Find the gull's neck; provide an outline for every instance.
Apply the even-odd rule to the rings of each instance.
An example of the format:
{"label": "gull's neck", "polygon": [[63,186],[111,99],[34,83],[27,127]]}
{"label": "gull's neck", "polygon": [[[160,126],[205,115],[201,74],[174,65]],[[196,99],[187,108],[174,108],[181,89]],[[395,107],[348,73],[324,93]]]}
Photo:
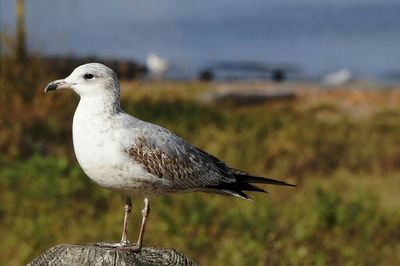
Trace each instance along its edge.
{"label": "gull's neck", "polygon": [[119,95],[116,95],[111,93],[109,94],[87,95],[81,96],[81,98],[76,111],[76,115],[83,115],[88,117],[86,118],[94,118],[97,116],[104,117],[108,117],[112,116],[121,112]]}

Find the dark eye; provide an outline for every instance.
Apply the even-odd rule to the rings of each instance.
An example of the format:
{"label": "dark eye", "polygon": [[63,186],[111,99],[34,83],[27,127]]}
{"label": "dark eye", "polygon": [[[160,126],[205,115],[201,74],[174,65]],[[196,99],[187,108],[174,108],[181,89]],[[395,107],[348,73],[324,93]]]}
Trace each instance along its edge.
{"label": "dark eye", "polygon": [[88,73],[84,75],[84,79],[92,79],[94,76],[91,74]]}

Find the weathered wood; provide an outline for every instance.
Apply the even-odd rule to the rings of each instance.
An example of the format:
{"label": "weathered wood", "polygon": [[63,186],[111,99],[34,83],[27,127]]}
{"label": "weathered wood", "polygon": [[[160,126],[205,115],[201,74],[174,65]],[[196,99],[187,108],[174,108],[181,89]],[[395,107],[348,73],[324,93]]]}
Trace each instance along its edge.
{"label": "weathered wood", "polygon": [[149,247],[144,247],[140,253],[135,253],[127,251],[117,251],[114,249],[107,248],[90,245],[78,245],[60,244],[53,247],[29,263],[28,266],[57,265],[96,265],[128,265],[142,266],[153,265],[177,265],[187,266],[198,265],[181,253],[173,249]]}

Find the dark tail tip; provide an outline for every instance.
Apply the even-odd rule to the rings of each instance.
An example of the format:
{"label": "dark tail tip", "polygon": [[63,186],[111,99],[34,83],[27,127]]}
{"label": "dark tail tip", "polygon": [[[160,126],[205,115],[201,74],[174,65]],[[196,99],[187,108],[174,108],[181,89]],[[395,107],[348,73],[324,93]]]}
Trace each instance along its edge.
{"label": "dark tail tip", "polygon": [[253,176],[247,175],[243,175],[239,174],[234,176],[239,180],[243,182],[252,183],[268,184],[275,185],[280,185],[285,186],[296,187],[296,185],[288,183],[284,181],[268,178]]}

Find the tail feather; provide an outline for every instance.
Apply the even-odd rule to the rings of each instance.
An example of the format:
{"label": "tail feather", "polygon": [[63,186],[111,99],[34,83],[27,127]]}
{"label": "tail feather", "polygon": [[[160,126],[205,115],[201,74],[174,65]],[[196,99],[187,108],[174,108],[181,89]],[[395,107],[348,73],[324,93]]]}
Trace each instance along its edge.
{"label": "tail feather", "polygon": [[256,176],[253,176],[245,172],[235,169],[230,169],[233,171],[234,175],[239,181],[247,183],[258,183],[263,184],[280,185],[287,186],[296,187],[295,185],[279,180],[268,178]]}
{"label": "tail feather", "polygon": [[253,199],[248,195],[242,191],[238,190],[232,191],[234,190],[224,190],[223,192],[227,194],[228,195],[230,195],[238,197],[249,201],[253,201]]}
{"label": "tail feather", "polygon": [[296,187],[295,185],[278,180],[274,179],[261,177],[246,175],[236,175],[234,176],[243,182],[254,183],[264,184],[279,185],[287,186]]}
{"label": "tail feather", "polygon": [[248,183],[240,182],[238,185],[238,186],[240,190],[249,191],[261,192],[268,193],[267,191],[261,188]]}
{"label": "tail feather", "polygon": [[210,189],[208,190],[203,191],[206,192],[210,192],[219,194],[223,195],[227,195],[234,196],[250,201],[253,201],[253,199],[248,195],[242,191],[224,190],[214,189]]}
{"label": "tail feather", "polygon": [[243,191],[250,191],[268,193],[267,191],[262,188],[256,186],[250,183],[252,183],[277,185],[281,185],[295,187],[295,185],[290,184],[283,181],[267,178],[249,175],[249,174],[239,170],[231,169],[237,182],[222,182],[217,185],[209,186],[205,188],[217,193],[232,195],[248,200],[252,200],[250,196]]}
{"label": "tail feather", "polygon": [[238,182],[232,182],[228,183],[224,182],[220,183],[219,184],[215,186],[210,186],[206,188],[208,188],[221,190],[226,191],[234,191],[234,192],[239,194],[242,196],[244,196],[245,195],[241,195],[242,191],[248,191],[263,192],[267,193],[268,192],[263,189],[248,183],[240,181],[236,181]]}

